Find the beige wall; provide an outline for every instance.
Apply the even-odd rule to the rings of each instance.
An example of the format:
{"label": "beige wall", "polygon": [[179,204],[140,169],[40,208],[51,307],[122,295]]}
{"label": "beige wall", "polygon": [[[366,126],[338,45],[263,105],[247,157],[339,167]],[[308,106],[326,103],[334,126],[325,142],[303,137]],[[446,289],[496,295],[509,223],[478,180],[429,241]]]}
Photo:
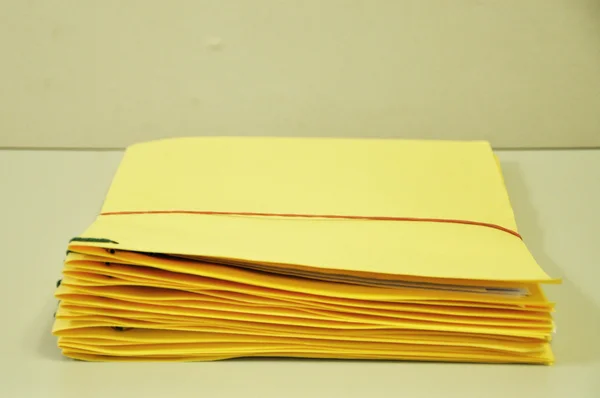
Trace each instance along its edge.
{"label": "beige wall", "polygon": [[0,147],[122,147],[134,142],[169,136],[198,135],[262,135],[400,137],[462,139],[488,139],[497,147],[600,146],[600,1],[590,0],[363,0],[258,0],[122,1],[4,0],[0,9]]}

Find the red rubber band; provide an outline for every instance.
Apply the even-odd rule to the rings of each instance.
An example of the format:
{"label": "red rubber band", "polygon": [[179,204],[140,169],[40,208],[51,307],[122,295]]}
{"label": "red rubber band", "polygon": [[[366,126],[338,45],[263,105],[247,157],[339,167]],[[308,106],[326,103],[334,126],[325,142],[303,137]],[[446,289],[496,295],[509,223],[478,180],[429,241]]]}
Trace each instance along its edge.
{"label": "red rubber band", "polygon": [[396,217],[374,216],[358,216],[336,215],[291,214],[281,213],[238,212],[210,211],[165,210],[155,210],[153,211],[121,211],[100,213],[101,216],[124,215],[157,214],[183,214],[206,215],[222,215],[245,216],[275,217],[294,218],[312,218],[335,219],[360,220],[385,221],[427,222],[449,223],[480,226],[496,229],[510,234],[522,239],[521,235],[517,232],[499,225],[489,223],[465,220],[453,219],[425,218],[411,217]]}

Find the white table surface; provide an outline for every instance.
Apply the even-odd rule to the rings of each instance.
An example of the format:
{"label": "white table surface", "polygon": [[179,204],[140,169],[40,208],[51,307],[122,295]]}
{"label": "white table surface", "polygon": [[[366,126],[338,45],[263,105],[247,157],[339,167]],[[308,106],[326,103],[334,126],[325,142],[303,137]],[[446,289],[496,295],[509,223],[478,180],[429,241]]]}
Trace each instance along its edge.
{"label": "white table surface", "polygon": [[59,279],[67,241],[85,229],[97,213],[122,155],[121,151],[32,151],[0,150],[0,247],[3,255],[0,267],[0,312],[6,319],[0,331],[0,397],[78,397],[93,398],[187,396],[243,397],[382,397],[545,397],[600,397],[600,150],[510,151],[499,152],[507,184],[522,235],[538,261],[551,275],[564,277],[564,284],[547,288],[550,298],[558,303],[556,318],[557,332],[553,345],[558,362],[553,367],[535,366],[305,360],[241,360],[206,363],[143,364],[133,363],[84,363],[63,358],[50,331],[57,302],[53,297],[55,282]]}

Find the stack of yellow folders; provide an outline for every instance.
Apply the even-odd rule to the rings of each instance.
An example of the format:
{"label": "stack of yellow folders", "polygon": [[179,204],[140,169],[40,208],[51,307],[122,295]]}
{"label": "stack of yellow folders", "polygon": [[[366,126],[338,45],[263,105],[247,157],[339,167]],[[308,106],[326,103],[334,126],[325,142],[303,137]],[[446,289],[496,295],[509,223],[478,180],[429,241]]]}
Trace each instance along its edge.
{"label": "stack of yellow folders", "polygon": [[555,282],[536,263],[518,232],[498,162],[487,142],[330,139],[236,138],[182,138],[138,144],[128,148],[97,218],[84,233],[70,241],[61,284],[55,293],[60,302],[53,331],[65,356],[92,361],[197,361],[244,357],[286,357],[551,364],[552,304],[545,297],[539,284]]}

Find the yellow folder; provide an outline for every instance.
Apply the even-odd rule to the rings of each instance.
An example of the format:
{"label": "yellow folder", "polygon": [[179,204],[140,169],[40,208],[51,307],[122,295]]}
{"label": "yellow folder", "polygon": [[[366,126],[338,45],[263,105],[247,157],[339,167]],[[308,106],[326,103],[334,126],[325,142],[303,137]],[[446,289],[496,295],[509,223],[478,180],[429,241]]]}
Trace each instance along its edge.
{"label": "yellow folder", "polygon": [[553,305],[545,297],[539,284],[559,282],[547,275],[535,261],[518,231],[498,162],[487,142],[410,141],[406,140],[244,138],[176,138],[134,145],[128,148],[96,221],[69,244],[62,283],[55,295],[61,300],[54,330],[65,355],[84,360],[212,360],[243,356],[269,356],[534,363],[553,363],[550,347]]}

